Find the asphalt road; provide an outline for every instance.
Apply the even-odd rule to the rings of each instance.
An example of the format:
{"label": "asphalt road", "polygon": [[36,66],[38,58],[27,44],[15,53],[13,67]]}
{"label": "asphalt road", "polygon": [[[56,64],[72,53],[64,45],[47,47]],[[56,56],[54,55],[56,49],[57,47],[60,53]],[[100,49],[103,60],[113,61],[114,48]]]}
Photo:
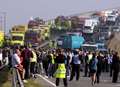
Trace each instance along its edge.
{"label": "asphalt road", "polygon": [[[101,78],[101,80],[99,84],[95,84],[94,87],[116,87],[120,87],[120,78],[118,82],[119,83],[114,83],[110,82],[113,81],[111,79],[113,78],[110,78],[108,73],[102,73]],[[89,77],[83,77],[82,74],[79,81],[74,80],[70,82],[69,80],[68,82],[68,87],[93,87],[91,84],[91,81]],[[37,79],[37,81],[41,84],[42,84],[43,87],[55,87],[55,79],[53,78],[46,78],[42,77],[39,75]],[[63,82],[61,79],[60,86],[58,87],[65,87],[63,86]]]}

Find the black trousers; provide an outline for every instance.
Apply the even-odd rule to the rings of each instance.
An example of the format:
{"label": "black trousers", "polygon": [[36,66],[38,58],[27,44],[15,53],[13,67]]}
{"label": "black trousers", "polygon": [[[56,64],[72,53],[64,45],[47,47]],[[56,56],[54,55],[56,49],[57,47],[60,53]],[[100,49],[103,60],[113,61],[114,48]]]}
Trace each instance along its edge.
{"label": "black trousers", "polygon": [[[64,87],[67,87],[68,83],[67,85],[67,78],[63,78]],[[60,80],[60,78],[56,78],[56,86],[59,86]]]}
{"label": "black trousers", "polygon": [[85,67],[84,76],[87,77],[89,72],[88,73],[89,68],[89,64],[85,64]]}
{"label": "black trousers", "polygon": [[36,63],[35,62],[31,62],[30,67],[30,73],[35,74],[35,65]]}
{"label": "black trousers", "polygon": [[43,67],[45,71],[46,76],[48,76],[48,63],[47,62],[43,62]]}
{"label": "black trousers", "polygon": [[96,82],[99,83],[100,82],[100,78],[101,72],[97,72],[96,75]]}
{"label": "black trousers", "polygon": [[114,70],[113,73],[113,75],[112,82],[115,83],[117,82],[118,78],[119,71],[118,70]]}
{"label": "black trousers", "polygon": [[30,77],[30,61],[24,61],[25,74],[25,79],[29,79]]}
{"label": "black trousers", "polygon": [[73,64],[72,67],[71,76],[70,77],[70,81],[74,79],[73,78],[76,74],[76,80],[79,80],[80,74],[80,64]]}
{"label": "black trousers", "polygon": [[110,77],[112,77],[112,64],[110,64]]}

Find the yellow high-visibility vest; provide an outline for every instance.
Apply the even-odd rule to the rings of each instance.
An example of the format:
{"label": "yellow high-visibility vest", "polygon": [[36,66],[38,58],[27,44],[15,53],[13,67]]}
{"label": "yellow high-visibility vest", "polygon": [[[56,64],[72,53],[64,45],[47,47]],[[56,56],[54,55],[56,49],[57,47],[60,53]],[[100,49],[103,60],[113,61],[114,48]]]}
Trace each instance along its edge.
{"label": "yellow high-visibility vest", "polygon": [[58,64],[58,68],[55,73],[55,78],[66,78],[66,70],[64,62],[63,64]]}
{"label": "yellow high-visibility vest", "polygon": [[32,50],[33,58],[30,58],[30,62],[37,62],[37,56],[35,52],[33,51]]}

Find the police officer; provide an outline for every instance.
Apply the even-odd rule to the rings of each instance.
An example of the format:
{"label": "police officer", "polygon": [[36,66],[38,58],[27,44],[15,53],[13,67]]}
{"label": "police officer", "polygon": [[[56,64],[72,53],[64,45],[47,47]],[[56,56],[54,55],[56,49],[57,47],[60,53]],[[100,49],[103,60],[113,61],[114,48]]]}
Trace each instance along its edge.
{"label": "police officer", "polygon": [[58,55],[56,57],[55,62],[57,66],[57,68],[55,74],[56,82],[56,86],[59,86],[59,83],[60,79],[63,79],[64,85],[64,87],[67,87],[68,84],[67,83],[66,73],[65,62],[65,57],[61,49],[58,50]]}

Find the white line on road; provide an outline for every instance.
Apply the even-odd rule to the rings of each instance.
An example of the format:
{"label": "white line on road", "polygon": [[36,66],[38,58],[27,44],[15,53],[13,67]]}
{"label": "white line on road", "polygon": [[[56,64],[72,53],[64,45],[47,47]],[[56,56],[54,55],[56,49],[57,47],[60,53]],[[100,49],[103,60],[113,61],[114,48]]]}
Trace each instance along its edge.
{"label": "white line on road", "polygon": [[41,75],[39,74],[35,74],[40,77],[47,82],[53,86],[56,87],[56,85],[52,82],[47,79]]}
{"label": "white line on road", "polygon": [[118,84],[114,86],[120,87],[120,84]]}

